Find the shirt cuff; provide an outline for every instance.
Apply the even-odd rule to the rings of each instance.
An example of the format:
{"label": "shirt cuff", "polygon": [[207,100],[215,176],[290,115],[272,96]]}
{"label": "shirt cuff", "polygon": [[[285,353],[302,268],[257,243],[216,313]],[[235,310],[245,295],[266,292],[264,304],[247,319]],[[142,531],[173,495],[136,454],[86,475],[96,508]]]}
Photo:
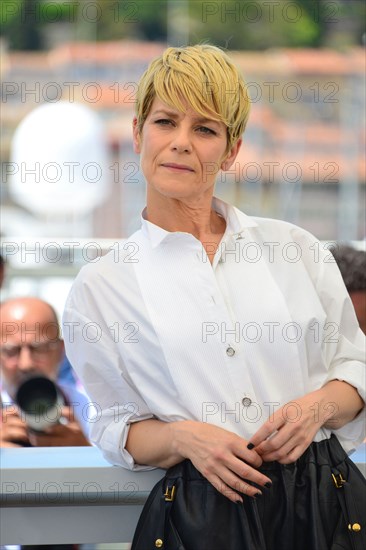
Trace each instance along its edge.
{"label": "shirt cuff", "polygon": [[[126,444],[133,414],[129,417],[125,418],[117,423],[106,426],[99,438],[97,437],[94,439],[92,431],[92,440],[101,450],[106,460],[115,465],[118,465],[133,471],[151,470],[156,468],[152,466],[137,464],[130,453],[126,449]],[[145,415],[138,418],[138,422],[146,419],[153,418],[153,415]]]}
{"label": "shirt cuff", "polygon": [[[365,381],[366,373],[365,364],[357,361],[348,361],[333,368],[326,379],[325,384],[330,381],[334,380],[338,380],[346,382],[354,387],[358,392],[365,405],[366,401]],[[364,405],[363,410],[350,422],[341,428],[331,430],[336,435],[345,451],[349,453],[355,450],[364,440],[366,436],[366,409]]]}
{"label": "shirt cuff", "polygon": [[366,367],[364,363],[357,361],[348,361],[340,364],[332,368],[329,372],[324,385],[329,382],[333,380],[338,380],[346,382],[356,388],[360,396],[366,405]]}

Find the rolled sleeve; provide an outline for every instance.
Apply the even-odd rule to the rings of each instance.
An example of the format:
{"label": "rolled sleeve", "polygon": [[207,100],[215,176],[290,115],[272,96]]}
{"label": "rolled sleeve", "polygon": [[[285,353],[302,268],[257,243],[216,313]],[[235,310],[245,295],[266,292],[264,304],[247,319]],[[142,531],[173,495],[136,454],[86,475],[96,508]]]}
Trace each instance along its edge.
{"label": "rolled sleeve", "polygon": [[96,410],[96,415],[91,421],[90,438],[93,443],[100,448],[104,456],[109,462],[133,470],[151,469],[151,466],[137,465],[132,457],[125,448],[130,423],[153,417],[144,401],[134,387],[130,384],[123,367],[122,359],[104,322],[95,312],[87,317],[79,312],[85,311],[85,303],[79,293],[78,283],[73,288],[68,298],[63,317],[63,331],[66,353],[82,382]]}
{"label": "rolled sleeve", "polygon": [[[366,339],[359,326],[353,306],[336,263],[331,260],[329,251],[324,251],[320,258],[319,273],[317,280],[317,290],[327,315],[327,320],[337,330],[333,338],[326,338],[323,344],[323,355],[328,368],[327,376],[324,383],[334,380],[340,380],[346,382],[356,388],[361,398],[366,402],[366,351],[365,347]],[[365,406],[354,420],[343,427],[334,431],[348,453],[363,441],[366,435],[366,411]]]}
{"label": "rolled sleeve", "polygon": [[[344,336],[340,335],[337,351],[330,365],[327,378],[325,383],[334,380],[338,380],[346,382],[356,388],[361,398],[366,402],[365,381],[365,350],[345,338]],[[350,422],[341,428],[334,430],[346,452],[352,452],[358,445],[362,443],[366,436],[366,408],[364,406],[362,411]],[[364,339],[361,332],[360,339]],[[359,357],[359,360],[355,360],[354,357]]]}

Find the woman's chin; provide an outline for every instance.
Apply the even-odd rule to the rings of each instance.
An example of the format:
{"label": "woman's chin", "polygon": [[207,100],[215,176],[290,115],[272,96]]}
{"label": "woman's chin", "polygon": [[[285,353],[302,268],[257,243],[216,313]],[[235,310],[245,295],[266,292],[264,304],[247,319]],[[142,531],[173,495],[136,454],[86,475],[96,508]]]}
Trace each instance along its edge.
{"label": "woman's chin", "polygon": [[165,184],[159,184],[158,186],[150,187],[150,199],[154,196],[160,195],[160,197],[168,199],[183,200],[196,200],[207,194],[208,189],[198,188],[192,185],[188,185],[187,182],[176,182],[163,185]]}

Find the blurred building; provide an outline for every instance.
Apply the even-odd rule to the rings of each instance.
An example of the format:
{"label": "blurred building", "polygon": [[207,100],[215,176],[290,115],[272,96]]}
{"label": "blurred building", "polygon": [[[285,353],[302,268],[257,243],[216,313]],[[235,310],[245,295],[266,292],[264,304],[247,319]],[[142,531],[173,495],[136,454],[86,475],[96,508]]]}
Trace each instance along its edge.
{"label": "blurred building", "polygon": [[[231,172],[219,177],[217,194],[251,214],[282,218],[305,227],[323,240],[332,239],[352,240],[365,238],[365,160],[363,153],[365,145],[364,68],[364,51],[360,48],[353,48],[344,53],[328,50],[268,50],[264,52],[231,52],[233,57],[242,70],[248,84],[253,106],[242,150]],[[139,78],[149,62],[163,51],[165,44],[121,41],[92,43],[67,43],[48,52],[14,52],[7,54],[3,67],[1,92],[2,96],[1,148],[2,168],[1,195],[4,213],[11,213],[11,217],[31,215],[13,203],[8,191],[9,175],[7,170],[11,141],[15,128],[25,115],[41,103],[65,100],[85,103],[103,116],[111,159],[109,170],[105,176],[113,181],[113,191],[110,197],[92,213],[93,236],[114,238],[126,236],[138,227],[140,212],[144,204],[145,190],[138,159],[132,151],[131,128],[135,94]],[[2,225],[3,236],[12,232]]]}

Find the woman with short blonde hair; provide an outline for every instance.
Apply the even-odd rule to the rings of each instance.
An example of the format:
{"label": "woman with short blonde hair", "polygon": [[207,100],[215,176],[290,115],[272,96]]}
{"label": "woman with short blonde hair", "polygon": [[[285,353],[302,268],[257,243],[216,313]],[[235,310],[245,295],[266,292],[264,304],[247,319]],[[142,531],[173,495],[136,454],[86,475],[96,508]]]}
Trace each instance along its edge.
{"label": "woman with short blonde hair", "polygon": [[[134,538],[133,550],[153,548],[199,550],[319,550],[362,547],[365,533],[360,528],[361,500],[349,495],[365,486],[362,476],[346,455],[364,438],[364,340],[337,266],[326,261],[326,250],[314,259],[315,238],[300,228],[285,222],[249,216],[213,196],[217,174],[234,167],[251,107],[244,80],[226,53],[208,44],[179,48],[169,48],[149,66],[139,82],[132,139],[147,185],[147,205],[142,214],[142,227],[125,242],[117,263],[111,254],[82,269],[70,293],[64,315],[65,327],[73,325],[73,342],[65,340],[68,356],[101,413],[92,430],[93,439],[112,463],[136,470],[159,467],[168,469],[167,475],[150,497]],[[83,327],[98,324],[98,338],[83,338]],[[132,262],[129,248],[132,244],[135,252]]]}

